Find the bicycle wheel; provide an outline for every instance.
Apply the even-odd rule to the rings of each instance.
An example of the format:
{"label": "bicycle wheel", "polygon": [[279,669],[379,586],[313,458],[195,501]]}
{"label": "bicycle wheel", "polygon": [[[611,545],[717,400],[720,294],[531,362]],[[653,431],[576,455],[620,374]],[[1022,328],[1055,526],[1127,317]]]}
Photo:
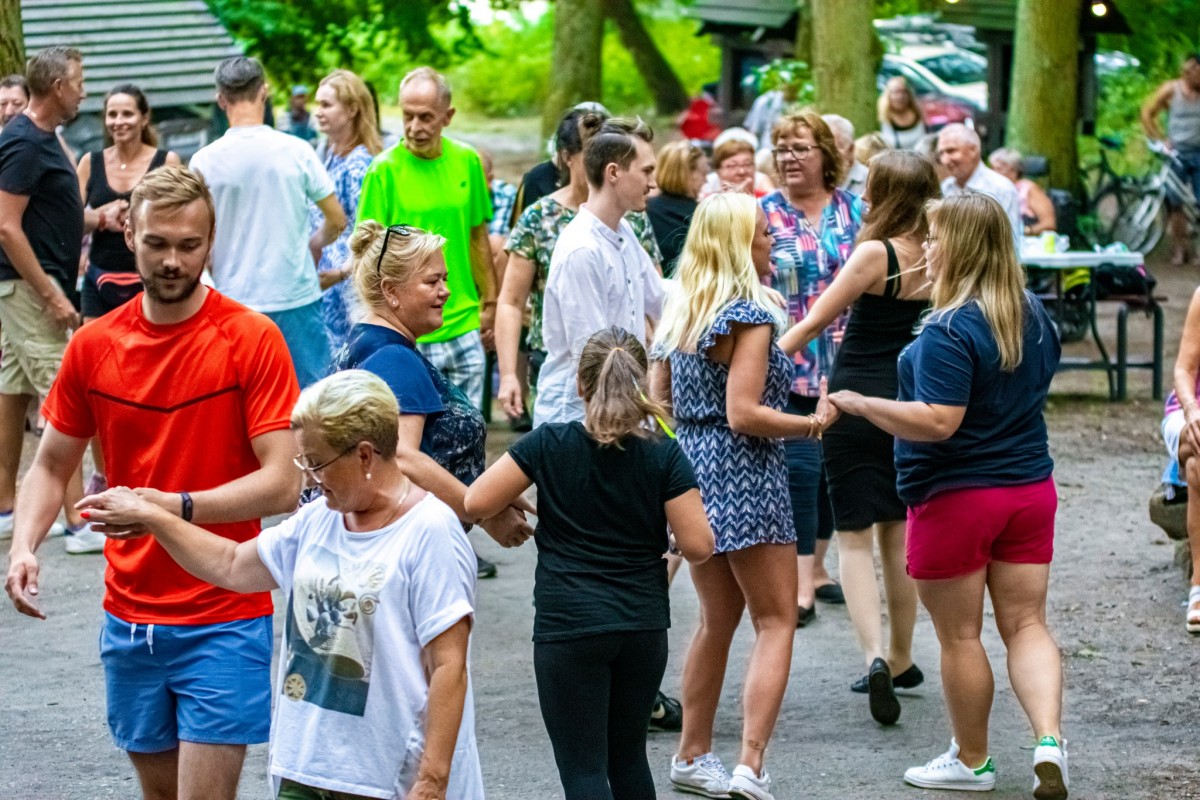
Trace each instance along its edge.
{"label": "bicycle wheel", "polygon": [[1113,229],[1112,234],[1113,241],[1124,242],[1131,251],[1148,252],[1161,239],[1164,229],[1162,214],[1164,199],[1161,189],[1143,193],[1125,208]]}
{"label": "bicycle wheel", "polygon": [[1134,200],[1136,193],[1116,185],[1110,185],[1102,190],[1095,197],[1092,204],[1092,215],[1094,219],[1093,244],[1104,246],[1114,243],[1114,232],[1126,209]]}

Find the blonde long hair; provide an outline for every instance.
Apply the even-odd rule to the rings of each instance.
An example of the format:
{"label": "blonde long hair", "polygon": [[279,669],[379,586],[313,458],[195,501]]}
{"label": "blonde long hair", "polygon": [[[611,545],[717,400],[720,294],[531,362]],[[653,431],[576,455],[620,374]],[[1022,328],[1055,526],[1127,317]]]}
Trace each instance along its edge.
{"label": "blonde long hair", "polygon": [[927,208],[931,232],[936,229],[939,271],[933,283],[931,299],[934,312],[927,321],[936,321],[973,302],[978,304],[998,345],[1002,370],[1011,372],[1021,363],[1024,325],[1028,311],[1024,275],[1016,255],[1011,224],[1002,206],[992,197],[976,192],[967,192],[941,200],[931,201]]}
{"label": "blonde long hair", "polygon": [[779,328],[785,323],[782,313],[767,297],[754,265],[751,246],[754,236],[758,206],[753,197],[742,193],[722,192],[710,196],[700,203],[693,216],[684,248],[677,263],[678,291],[671,293],[656,335],[656,349],[664,355],[676,350],[692,351],[702,336],[708,331],[720,310],[733,300],[742,299],[759,303],[775,317]]}
{"label": "blonde long hair", "polygon": [[349,70],[339,69],[333,71],[320,82],[319,86],[330,86],[339,102],[346,106],[353,117],[353,127],[354,133],[350,149],[362,144],[373,157],[382,151],[382,140],[378,130],[374,102],[367,86],[359,76]]}

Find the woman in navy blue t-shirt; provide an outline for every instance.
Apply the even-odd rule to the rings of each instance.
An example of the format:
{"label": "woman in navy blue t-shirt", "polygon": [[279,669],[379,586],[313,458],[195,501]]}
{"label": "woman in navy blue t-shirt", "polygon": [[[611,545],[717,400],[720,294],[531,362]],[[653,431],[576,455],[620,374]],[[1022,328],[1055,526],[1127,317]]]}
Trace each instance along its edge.
{"label": "woman in navy blue t-shirt", "polygon": [[986,588],[992,599],[997,627],[1008,649],[1009,678],[1038,740],[1034,752],[1034,796],[1040,800],[1060,800],[1067,797],[1067,760],[1060,733],[1062,688],[1060,652],[1046,625],[1045,606],[1057,503],[1043,407],[1061,350],[1054,327],[1039,301],[1024,289],[1024,275],[1015,255],[1011,227],[1001,206],[989,196],[971,192],[930,205],[926,259],[934,309],[916,340],[899,355],[899,401],[839,392],[829,398],[842,412],[861,416],[896,436],[897,489],[908,508],[907,567],[933,620],[941,644],[943,686],[954,736],[949,752],[905,773],[905,782],[925,788],[988,790],[995,786],[995,768],[988,754],[988,720],[994,692],[991,668],[980,640]]}

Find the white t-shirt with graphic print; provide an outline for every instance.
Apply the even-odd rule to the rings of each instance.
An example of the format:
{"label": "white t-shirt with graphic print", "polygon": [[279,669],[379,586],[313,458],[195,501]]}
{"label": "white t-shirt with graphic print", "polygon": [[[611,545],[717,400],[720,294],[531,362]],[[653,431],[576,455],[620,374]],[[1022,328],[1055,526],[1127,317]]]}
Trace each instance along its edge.
{"label": "white t-shirt with graphic print", "polygon": [[[347,531],[341,513],[329,510],[323,497],[307,505],[280,525],[262,532],[257,541],[260,558],[287,597],[287,616],[272,725],[269,766],[275,781],[285,778],[310,786],[378,798],[404,798],[414,782],[423,751],[429,689],[422,660],[422,649],[461,619],[473,616],[477,563],[460,521],[447,505],[429,494],[397,521],[378,531]],[[446,797],[482,800],[484,793],[475,736],[472,688],[469,683]]]}

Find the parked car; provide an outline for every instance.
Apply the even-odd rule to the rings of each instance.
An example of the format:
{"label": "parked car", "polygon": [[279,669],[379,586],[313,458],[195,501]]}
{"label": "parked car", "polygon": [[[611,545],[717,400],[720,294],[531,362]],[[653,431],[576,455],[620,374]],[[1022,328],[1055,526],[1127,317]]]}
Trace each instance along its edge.
{"label": "parked car", "polygon": [[983,109],[987,109],[987,59],[972,52],[948,45],[908,45],[900,48],[899,56],[912,61],[918,67],[928,71],[939,90],[950,96],[963,97]]}
{"label": "parked car", "polygon": [[877,77],[877,90],[882,92],[888,79],[897,76],[905,77],[917,98],[930,130],[936,130],[948,124],[972,122],[982,108],[971,101],[945,93],[930,79],[928,71],[915,65],[912,60],[885,53]]}

